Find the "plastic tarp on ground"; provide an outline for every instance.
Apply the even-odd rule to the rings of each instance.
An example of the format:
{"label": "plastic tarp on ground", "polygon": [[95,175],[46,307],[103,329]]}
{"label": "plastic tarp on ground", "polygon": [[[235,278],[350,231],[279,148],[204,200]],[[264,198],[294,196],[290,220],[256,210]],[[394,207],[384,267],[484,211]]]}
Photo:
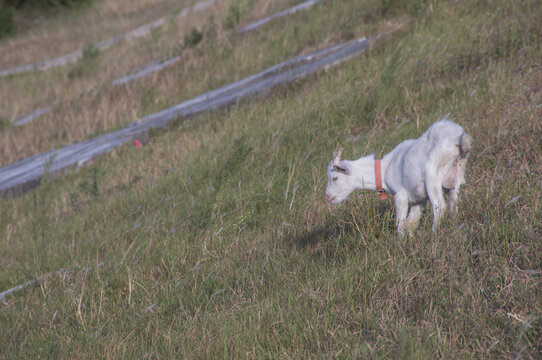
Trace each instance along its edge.
{"label": "plastic tarp on ground", "polygon": [[0,169],[0,193],[6,195],[15,195],[26,191],[38,185],[45,172],[55,175],[74,166],[80,166],[96,156],[110,151],[126,143],[131,142],[140,137],[146,136],[150,128],[159,129],[167,126],[169,122],[179,117],[187,118],[208,110],[228,106],[234,104],[239,100],[246,97],[267,94],[276,86],[289,83],[297,79],[338,64],[357,55],[368,48],[370,41],[365,38],[360,38],[336,45],[330,46],[307,55],[298,56],[233,84],[211,91],[167,109],[147,116],[130,124],[126,128],[59,149],[53,149],[6,166]]}

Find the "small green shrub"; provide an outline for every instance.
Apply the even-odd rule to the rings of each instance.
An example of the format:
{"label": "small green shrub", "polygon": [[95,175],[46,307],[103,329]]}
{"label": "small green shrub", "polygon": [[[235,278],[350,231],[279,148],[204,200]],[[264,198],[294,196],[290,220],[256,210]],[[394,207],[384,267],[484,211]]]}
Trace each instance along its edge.
{"label": "small green shrub", "polygon": [[193,27],[190,32],[190,33],[186,34],[184,40],[184,46],[185,48],[190,47],[194,47],[198,45],[198,43],[200,43],[203,38],[203,32],[199,31],[197,28]]}
{"label": "small green shrub", "polygon": [[14,13],[13,8],[2,5],[0,5],[0,39],[1,39],[14,33],[15,27],[14,19],[13,17]]}
{"label": "small green shrub", "polygon": [[252,2],[252,0],[240,0],[230,5],[224,24],[224,29],[231,29],[236,26],[239,22],[243,13],[248,9]]}
{"label": "small green shrub", "polygon": [[235,4],[233,4],[229,7],[227,16],[224,24],[224,28],[226,29],[230,29],[234,27],[239,22],[241,13],[240,12],[239,6]]}
{"label": "small green shrub", "polygon": [[100,50],[96,47],[94,45],[90,44],[85,47],[82,52],[84,62],[85,61],[91,61],[98,57],[99,53],[100,55]]}
{"label": "small green shrub", "polygon": [[427,8],[427,0],[406,1],[394,0],[380,0],[380,11],[382,15],[394,14],[401,13],[407,13],[413,16],[416,16],[425,9]]}
{"label": "small green shrub", "polygon": [[97,59],[101,51],[93,45],[87,45],[82,52],[82,58],[78,61],[74,67],[68,74],[68,78],[71,79],[84,76],[90,74],[94,74],[98,66]]}
{"label": "small green shrub", "polygon": [[86,179],[79,183],[79,187],[82,191],[88,195],[89,195],[95,200],[100,196],[101,192],[100,186],[99,183],[99,176],[100,176],[99,172],[97,168],[93,168],[90,178]]}
{"label": "small green shrub", "polygon": [[8,120],[2,117],[0,117],[0,131],[1,131],[10,126],[11,124]]}

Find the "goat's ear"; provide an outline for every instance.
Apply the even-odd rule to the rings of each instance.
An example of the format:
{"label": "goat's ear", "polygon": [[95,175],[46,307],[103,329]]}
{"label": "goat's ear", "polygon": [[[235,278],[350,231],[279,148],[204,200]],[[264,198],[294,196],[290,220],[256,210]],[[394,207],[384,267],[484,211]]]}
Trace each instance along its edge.
{"label": "goat's ear", "polygon": [[342,162],[335,162],[334,160],[333,167],[334,169],[346,175],[350,175],[350,171],[346,165]]}
{"label": "goat's ear", "polygon": [[332,163],[333,168],[338,171],[347,175],[351,174],[347,166],[340,159],[343,149],[342,147],[339,147],[335,154],[335,157]]}

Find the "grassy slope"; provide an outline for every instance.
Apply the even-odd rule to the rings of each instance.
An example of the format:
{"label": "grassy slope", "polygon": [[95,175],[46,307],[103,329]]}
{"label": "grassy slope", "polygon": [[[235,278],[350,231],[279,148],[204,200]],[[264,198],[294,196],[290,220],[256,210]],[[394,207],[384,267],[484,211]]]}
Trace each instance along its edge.
{"label": "grassy slope", "polygon": [[[260,71],[292,57],[309,48],[329,42],[337,42],[356,35],[374,33],[376,25],[387,26],[370,20],[367,24],[350,21],[349,25],[339,29],[334,24],[342,22],[350,9],[359,9],[359,5],[350,5],[343,8],[321,7],[301,17],[312,26],[296,27],[295,22],[287,22],[288,31],[278,31],[266,34],[263,42],[261,36],[237,36],[234,30],[223,29],[228,15],[230,1],[221,2],[211,10],[201,11],[155,31],[151,36],[133,42],[127,41],[104,53],[84,59],[73,65],[48,71],[0,79],[0,88],[6,89],[6,94],[0,101],[1,117],[10,118],[46,104],[55,104],[57,108],[33,123],[21,128],[9,127],[0,133],[0,164],[5,165],[53,147],[58,147],[85,139],[118,128],[144,116]],[[182,53],[182,61],[156,74],[137,81],[125,87],[112,89],[107,87],[111,81],[153,61]],[[185,38],[195,27],[205,34],[203,40],[196,48],[183,48]],[[252,8],[247,8],[246,14],[260,13],[254,3]],[[291,6],[292,1],[281,0],[283,7]],[[98,88],[102,89],[98,94],[93,91]]]}
{"label": "grassy slope", "polygon": [[[21,357],[167,356],[176,358],[255,357],[333,357],[458,358],[539,357],[542,347],[541,237],[542,105],[540,55],[542,7],[536,2],[484,2],[458,1],[392,7],[389,14],[382,5],[390,2],[345,5],[343,21],[364,21],[364,12],[373,9],[372,17],[407,17],[411,20],[401,34],[381,41],[376,48],[340,67],[283,89],[268,100],[240,104],[229,111],[212,113],[181,124],[168,133],[156,137],[143,149],[124,148],[73,175],[54,181],[21,198],[1,201],[0,290],[54,270],[67,269],[64,276],[50,276],[37,287],[11,296],[0,307],[2,354]],[[457,223],[445,222],[437,234],[430,234],[430,213],[414,238],[396,238],[391,201],[380,202],[374,193],[361,194],[333,210],[323,201],[325,167],[338,143],[345,145],[345,155],[354,158],[372,151],[381,156],[403,138],[419,136],[436,119],[449,111],[475,139]],[[293,40],[294,27],[279,22],[268,27]],[[263,41],[268,34],[261,32],[252,36]],[[523,195],[518,201],[507,204],[515,195]]]}

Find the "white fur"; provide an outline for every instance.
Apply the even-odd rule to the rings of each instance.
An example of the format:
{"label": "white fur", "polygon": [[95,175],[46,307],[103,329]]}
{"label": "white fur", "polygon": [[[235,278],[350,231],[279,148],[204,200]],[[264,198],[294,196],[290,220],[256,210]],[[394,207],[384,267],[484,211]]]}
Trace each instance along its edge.
{"label": "white fur", "polygon": [[[398,231],[401,236],[407,230],[412,231],[417,227],[422,208],[429,199],[433,209],[434,220],[432,230],[436,230],[440,220],[446,209],[444,191],[449,192],[449,208],[453,216],[457,215],[458,190],[465,181],[464,176],[468,156],[472,148],[472,139],[461,127],[445,117],[435,123],[419,138],[404,141],[382,158],[381,165],[383,187],[387,194],[393,195],[396,209]],[[346,199],[352,191],[359,189],[376,190],[374,160],[374,154],[352,161],[340,160],[340,151],[329,165],[327,170],[328,182],[326,190],[326,199],[334,205]]]}

